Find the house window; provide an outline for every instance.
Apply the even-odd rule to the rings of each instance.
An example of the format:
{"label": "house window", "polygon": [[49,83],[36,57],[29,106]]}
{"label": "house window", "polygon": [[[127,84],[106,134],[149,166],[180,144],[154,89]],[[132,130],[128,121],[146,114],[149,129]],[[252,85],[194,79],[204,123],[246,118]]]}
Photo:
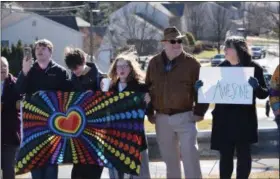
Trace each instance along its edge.
{"label": "house window", "polygon": [[1,47],[9,47],[9,41],[7,40],[1,40]]}
{"label": "house window", "polygon": [[36,25],[36,20],[33,20],[32,22],[32,26],[35,27]]}

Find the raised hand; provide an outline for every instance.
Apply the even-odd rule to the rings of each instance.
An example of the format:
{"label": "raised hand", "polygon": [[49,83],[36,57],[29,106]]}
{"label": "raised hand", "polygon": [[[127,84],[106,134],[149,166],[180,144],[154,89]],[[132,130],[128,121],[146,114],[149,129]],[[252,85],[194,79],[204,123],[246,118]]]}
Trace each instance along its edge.
{"label": "raised hand", "polygon": [[22,67],[22,71],[24,75],[27,75],[31,68],[33,64],[33,59],[31,58],[25,57],[23,58]]}

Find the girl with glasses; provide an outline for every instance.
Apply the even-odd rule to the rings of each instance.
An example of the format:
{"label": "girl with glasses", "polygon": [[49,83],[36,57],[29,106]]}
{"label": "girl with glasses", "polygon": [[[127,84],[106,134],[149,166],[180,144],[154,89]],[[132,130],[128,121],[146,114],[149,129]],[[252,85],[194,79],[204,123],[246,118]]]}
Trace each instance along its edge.
{"label": "girl with glasses", "polygon": [[[144,75],[140,68],[140,66],[135,60],[137,57],[131,52],[124,52],[117,57],[111,66],[108,75],[111,79],[111,84],[110,91],[120,92],[125,91],[131,91],[142,92],[146,93],[145,97],[145,101],[147,105],[150,103],[151,99],[148,93],[148,87],[144,84],[143,79],[144,81]],[[140,155],[142,159],[140,171],[140,176],[135,176],[129,175],[115,169],[109,169],[109,174],[111,179],[115,179],[134,178],[132,179],[140,178],[150,179],[149,162],[147,145],[147,141],[148,140],[144,139],[142,149],[139,149],[142,151]]]}

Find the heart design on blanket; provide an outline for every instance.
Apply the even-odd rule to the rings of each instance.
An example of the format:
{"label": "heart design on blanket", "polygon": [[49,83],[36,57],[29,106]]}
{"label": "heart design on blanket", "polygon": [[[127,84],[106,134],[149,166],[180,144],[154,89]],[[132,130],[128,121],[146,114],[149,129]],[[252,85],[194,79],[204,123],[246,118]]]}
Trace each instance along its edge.
{"label": "heart design on blanket", "polygon": [[67,110],[66,114],[64,113],[59,112],[55,113],[50,117],[49,122],[50,129],[55,133],[62,136],[69,137],[78,137],[83,131],[85,127],[86,121],[86,119],[81,110],[77,107],[74,107]]}

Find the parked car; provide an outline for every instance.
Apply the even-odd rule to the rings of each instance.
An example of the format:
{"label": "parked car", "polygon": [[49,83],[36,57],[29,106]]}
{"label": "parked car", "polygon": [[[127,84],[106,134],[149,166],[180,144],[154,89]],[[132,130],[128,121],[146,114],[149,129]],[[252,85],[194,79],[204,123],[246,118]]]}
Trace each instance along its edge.
{"label": "parked car", "polygon": [[218,65],[225,60],[225,55],[223,54],[219,54],[215,55],[212,59],[211,57],[211,66],[214,67]]}
{"label": "parked car", "polygon": [[260,47],[254,46],[256,47],[252,47],[251,50],[253,60],[255,58],[262,59],[260,58],[265,58],[266,54],[266,50],[262,47]]}

